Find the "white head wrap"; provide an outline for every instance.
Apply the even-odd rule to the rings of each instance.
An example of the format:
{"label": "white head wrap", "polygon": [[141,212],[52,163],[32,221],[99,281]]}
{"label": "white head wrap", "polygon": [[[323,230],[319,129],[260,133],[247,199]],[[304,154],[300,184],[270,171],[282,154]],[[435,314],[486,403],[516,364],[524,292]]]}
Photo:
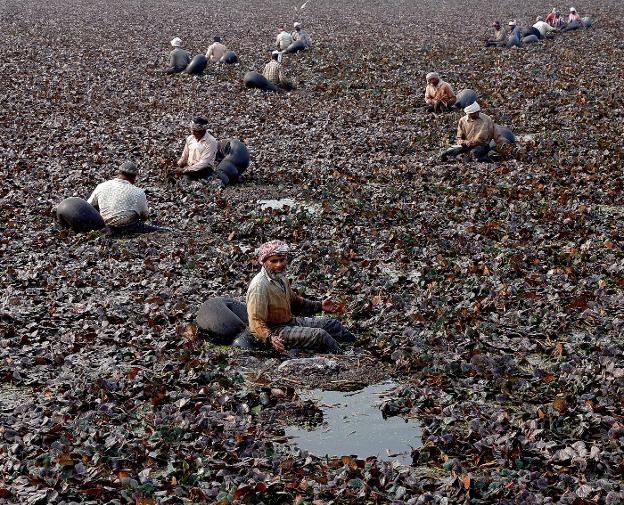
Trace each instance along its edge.
{"label": "white head wrap", "polygon": [[170,44],[174,47],[181,47],[182,45],[182,41],[179,37],[175,37],[175,38],[171,40]]}
{"label": "white head wrap", "polygon": [[570,7],[570,12],[576,12],[576,9],[574,7]]}
{"label": "white head wrap", "polygon": [[279,55],[280,53],[279,51],[275,50],[271,52],[272,56]]}
{"label": "white head wrap", "polygon": [[431,72],[426,75],[426,79],[427,83],[430,79],[434,78],[437,78],[439,81],[440,77],[439,74],[436,72]]}
{"label": "white head wrap", "polygon": [[293,28],[301,27],[301,23],[297,22],[295,22],[293,26],[295,27]]}
{"label": "white head wrap", "polygon": [[481,109],[480,105],[476,101],[464,108],[464,112],[467,114],[476,113],[474,112],[479,112]]}

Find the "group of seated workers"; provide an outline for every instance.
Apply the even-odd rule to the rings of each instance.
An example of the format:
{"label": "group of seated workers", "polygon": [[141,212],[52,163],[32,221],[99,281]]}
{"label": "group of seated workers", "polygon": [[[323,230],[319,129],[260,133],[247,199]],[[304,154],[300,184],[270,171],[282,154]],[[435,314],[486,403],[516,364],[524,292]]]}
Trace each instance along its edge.
{"label": "group of seated workers", "polygon": [[342,352],[338,342],[354,342],[357,338],[336,319],[316,318],[311,316],[320,312],[336,313],[342,311],[342,305],[330,299],[320,302],[306,299],[297,294],[291,287],[286,275],[286,269],[288,264],[289,246],[282,241],[275,240],[262,244],[256,252],[258,262],[262,267],[260,271],[253,279],[248,288],[246,299],[249,329],[256,342],[272,347],[280,353],[289,348],[305,349],[338,353]]}
{"label": "group of seated workers", "polygon": [[311,38],[307,32],[302,27],[301,22],[294,22],[294,31],[291,33],[287,32],[284,27],[278,28],[278,34],[276,38],[276,47],[278,51],[285,51],[293,42],[302,41],[306,48],[311,47]]}
{"label": "group of seated workers", "polygon": [[[174,49],[169,54],[169,66],[161,71],[164,73],[169,74],[180,73],[184,71],[192,60],[189,54],[183,47],[183,41],[178,37],[176,37],[169,42]],[[205,56],[208,61],[214,64],[220,62],[228,50],[228,49],[222,42],[221,37],[215,36],[213,39],[213,43],[208,47]]]}
{"label": "group of seated workers", "polygon": [[563,17],[559,8],[554,8],[545,18],[538,16],[535,23],[529,28],[523,31],[518,26],[516,20],[508,21],[509,33],[504,29],[499,21],[495,21],[493,24],[494,33],[492,38],[486,40],[485,47],[510,47],[519,46],[523,43],[523,38],[529,35],[535,35],[539,40],[550,36],[557,31],[570,31],[586,25],[574,7],[571,7],[567,22]]}
{"label": "group of seated workers", "polygon": [[[145,191],[135,185],[138,175],[138,168],[136,164],[130,161],[126,161],[119,167],[117,176],[113,179],[102,183],[97,186],[87,202],[98,210],[106,225],[106,231],[113,236],[141,233],[171,231],[167,228],[147,224],[148,209]],[[185,181],[193,181],[211,176],[214,172],[215,164],[219,148],[219,143],[213,136],[208,133],[208,122],[205,118],[197,117],[190,124],[191,134],[187,137],[182,155],[178,161],[175,175],[182,177]]]}

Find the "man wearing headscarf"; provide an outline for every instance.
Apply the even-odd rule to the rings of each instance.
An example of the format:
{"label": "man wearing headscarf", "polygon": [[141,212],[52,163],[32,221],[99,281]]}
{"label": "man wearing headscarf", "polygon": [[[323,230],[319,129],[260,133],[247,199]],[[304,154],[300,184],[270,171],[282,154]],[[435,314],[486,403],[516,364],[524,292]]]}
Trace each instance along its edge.
{"label": "man wearing headscarf", "polygon": [[581,20],[581,16],[579,15],[574,7],[570,7],[570,11],[568,21],[568,23],[579,22],[580,24]]}
{"label": "man wearing headscarf", "polygon": [[309,300],[298,295],[291,287],[285,275],[290,250],[287,244],[277,239],[261,245],[256,252],[258,262],[262,267],[261,271],[254,277],[247,291],[246,301],[250,332],[256,340],[281,352],[288,348],[306,349],[336,353],[342,352],[338,342],[353,342],[357,338],[336,319],[305,317],[321,312],[337,312],[342,310],[341,305],[329,299],[322,302]]}
{"label": "man wearing headscarf", "polygon": [[456,101],[456,97],[450,85],[446,82],[442,80],[437,72],[431,72],[426,75],[426,83],[425,100],[428,113],[429,112],[447,112]]}
{"label": "man wearing headscarf", "polygon": [[442,162],[447,161],[448,157],[453,157],[461,154],[472,155],[477,161],[484,162],[490,162],[488,155],[490,141],[495,138],[495,125],[492,119],[488,116],[480,112],[481,108],[477,102],[475,102],[464,109],[465,115],[459,120],[456,139],[458,146],[452,147],[444,152],[441,157]]}
{"label": "man wearing headscarf", "polygon": [[505,29],[501,25],[500,21],[495,21],[492,25],[494,29],[494,34],[493,38],[486,41],[486,47],[505,47],[507,39],[507,34]]}
{"label": "man wearing headscarf", "polygon": [[220,61],[227,51],[227,47],[223,44],[220,36],[215,36],[213,44],[209,46],[205,55],[208,61],[212,63],[216,63]]}
{"label": "man wearing headscarf", "polygon": [[175,174],[183,176],[188,180],[195,180],[205,178],[212,174],[217,154],[219,150],[219,143],[213,136],[208,133],[208,121],[202,117],[196,117],[190,124],[191,134],[186,139],[185,146],[182,155],[177,163],[178,167]]}
{"label": "man wearing headscarf", "polygon": [[289,47],[293,43],[293,39],[290,33],[288,33],[283,27],[279,29],[278,34],[276,38],[276,46],[279,51],[283,51]]}
{"label": "man wearing headscarf", "polygon": [[161,71],[166,74],[171,74],[183,72],[191,60],[190,56],[186,50],[182,49],[182,40],[178,37],[176,37],[169,42],[174,49],[170,52],[169,59],[169,67]]}
{"label": "man wearing headscarf", "polygon": [[294,26],[294,30],[291,35],[293,42],[299,41],[303,42],[306,48],[311,47],[311,39],[309,35],[306,31],[302,29],[301,23],[295,21]]}
{"label": "man wearing headscarf", "polygon": [[88,203],[98,210],[106,225],[106,231],[113,236],[140,233],[167,231],[167,229],[145,223],[148,215],[148,209],[145,191],[135,186],[138,173],[138,167],[134,162],[126,161],[118,168],[117,178],[99,184],[88,199]]}

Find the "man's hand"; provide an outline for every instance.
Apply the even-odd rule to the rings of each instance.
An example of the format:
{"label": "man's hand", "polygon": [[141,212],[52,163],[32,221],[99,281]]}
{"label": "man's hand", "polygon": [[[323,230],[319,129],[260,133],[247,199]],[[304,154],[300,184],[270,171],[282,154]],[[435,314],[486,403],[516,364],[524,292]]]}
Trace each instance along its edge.
{"label": "man's hand", "polygon": [[344,310],[344,303],[336,302],[330,299],[327,299],[322,302],[322,311],[330,313],[342,313]]}
{"label": "man's hand", "polygon": [[285,351],[285,347],[284,346],[283,341],[280,336],[275,335],[270,336],[272,348],[273,347],[277,352],[281,353]]}

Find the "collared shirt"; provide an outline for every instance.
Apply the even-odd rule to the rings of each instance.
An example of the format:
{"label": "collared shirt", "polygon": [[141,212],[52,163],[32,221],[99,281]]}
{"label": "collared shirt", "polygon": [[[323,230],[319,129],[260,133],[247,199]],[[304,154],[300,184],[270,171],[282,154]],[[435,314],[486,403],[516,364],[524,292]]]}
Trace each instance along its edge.
{"label": "collared shirt", "polygon": [[178,70],[185,69],[190,62],[190,57],[187,51],[180,48],[176,48],[170,52],[170,66]]}
{"label": "collared shirt", "polygon": [[98,209],[105,223],[111,226],[121,226],[135,223],[139,220],[143,220],[147,218],[148,210],[145,192],[128,181],[123,179],[116,178],[102,183],[97,186],[88,200],[89,204]]}
{"label": "collared shirt", "polygon": [[495,137],[495,125],[492,119],[488,116],[486,114],[480,113],[478,119],[473,119],[466,115],[461,117],[458,124],[457,136],[457,140],[460,145],[464,145],[468,144],[473,145],[482,145],[487,143]]}
{"label": "collared shirt", "polygon": [[426,87],[425,98],[426,103],[430,105],[434,105],[439,102],[442,102],[446,104],[455,103],[456,97],[451,87],[447,82],[440,80],[436,86],[428,83]]}
{"label": "collared shirt", "polygon": [[548,33],[552,32],[556,31],[555,30],[552,26],[547,23],[543,21],[538,21],[532,26],[537,29],[544,38]]}
{"label": "collared shirt", "polygon": [[277,60],[272,60],[266,64],[263,71],[263,75],[266,79],[275,84],[279,84],[283,81],[282,66]]}
{"label": "collared shirt", "polygon": [[305,45],[306,47],[310,47],[311,45],[311,39],[308,33],[302,29],[299,31],[296,30],[292,32],[291,36],[293,41],[297,41],[301,40]]}
{"label": "collared shirt", "polygon": [[321,302],[308,300],[295,293],[292,289],[288,280],[275,280],[270,278],[264,266],[261,271],[255,276],[249,286],[246,297],[246,301],[250,332],[258,339],[264,342],[268,341],[271,331],[276,328],[287,324],[293,319],[293,315],[312,315],[322,310]]}
{"label": "collared shirt", "polygon": [[199,141],[192,134],[187,137],[183,153],[178,163],[179,166],[186,167],[185,172],[195,172],[203,170],[207,168],[213,167],[219,147],[219,142],[207,132]]}
{"label": "collared shirt", "polygon": [[209,46],[206,53],[206,57],[210,62],[215,63],[221,60],[221,58],[226,54],[227,50],[226,46],[219,42],[215,42]]}
{"label": "collared shirt", "polygon": [[291,34],[285,31],[281,31],[277,36],[276,41],[276,45],[278,49],[283,51],[284,50],[292,44],[293,40]]}

